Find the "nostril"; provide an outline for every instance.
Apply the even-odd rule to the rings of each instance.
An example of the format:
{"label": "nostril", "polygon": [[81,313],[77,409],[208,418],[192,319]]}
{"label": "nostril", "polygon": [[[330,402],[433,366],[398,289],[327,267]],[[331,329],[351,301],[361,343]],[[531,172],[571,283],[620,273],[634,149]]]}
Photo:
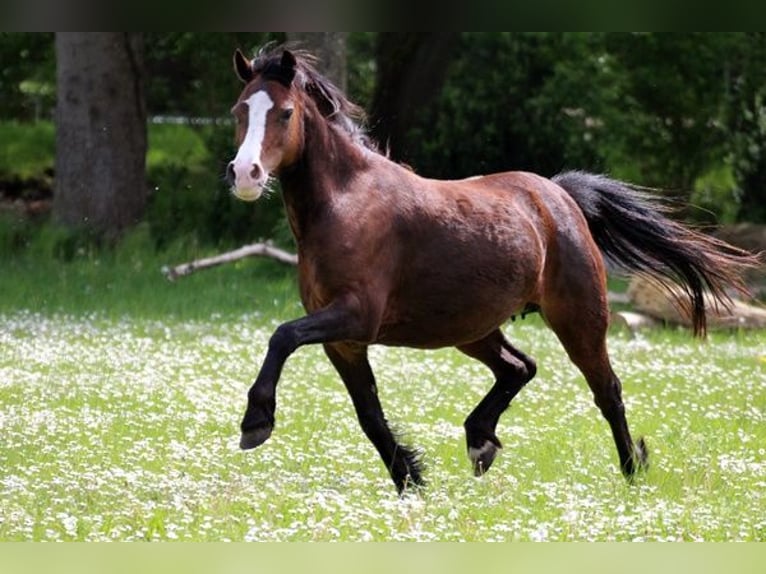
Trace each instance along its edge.
{"label": "nostril", "polygon": [[253,164],[253,167],[250,173],[251,177],[255,180],[259,180],[261,176],[261,169],[259,165],[257,164]]}
{"label": "nostril", "polygon": [[226,180],[229,185],[233,186],[235,183],[235,179],[234,162],[230,162],[227,167],[226,172]]}

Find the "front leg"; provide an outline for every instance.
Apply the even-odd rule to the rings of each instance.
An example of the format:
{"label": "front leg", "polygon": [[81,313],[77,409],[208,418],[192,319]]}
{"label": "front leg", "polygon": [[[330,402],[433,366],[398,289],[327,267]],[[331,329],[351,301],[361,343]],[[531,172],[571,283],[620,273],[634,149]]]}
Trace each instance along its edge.
{"label": "front leg", "polygon": [[384,415],[378,396],[375,378],[367,357],[367,347],[359,345],[346,345],[342,344],[325,345],[325,351],[341,377],[351,397],[362,429],[378,451],[396,486],[401,495],[409,485],[420,486],[424,484],[422,477],[422,465],[417,451],[400,444],[390,429]]}
{"label": "front leg", "polygon": [[276,386],[287,358],[300,346],[315,343],[328,343],[346,340],[363,341],[369,340],[372,327],[375,323],[361,313],[361,306],[355,297],[346,297],[337,301],[321,310],[299,319],[280,325],[270,339],[267,354],[258,376],[249,391],[247,408],[241,424],[241,436],[240,447],[245,450],[257,447],[269,438],[273,429],[276,403],[275,398]]}

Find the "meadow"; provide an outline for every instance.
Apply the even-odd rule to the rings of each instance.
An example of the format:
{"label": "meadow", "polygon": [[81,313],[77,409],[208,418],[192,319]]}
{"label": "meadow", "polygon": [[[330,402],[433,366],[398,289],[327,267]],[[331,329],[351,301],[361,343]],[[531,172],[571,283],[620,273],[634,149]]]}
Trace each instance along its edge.
{"label": "meadow", "polygon": [[292,273],[268,262],[245,261],[168,284],[159,273],[160,264],[180,261],[181,252],[152,257],[128,240],[123,248],[106,255],[83,253],[66,262],[33,254],[5,258],[0,284],[0,541],[85,541],[184,540],[195,541],[543,541],[766,541],[766,332],[719,332],[702,342],[674,329],[610,334],[610,350],[623,383],[628,418],[635,436],[646,436],[652,467],[632,485],[621,478],[611,437],[580,375],[567,359],[553,334],[534,316],[505,326],[510,339],[538,360],[538,375],[518,396],[497,427],[505,447],[489,474],[473,478],[465,452],[462,421],[490,386],[489,372],[450,349],[429,352],[377,347],[370,354],[386,416],[408,442],[423,449],[428,487],[399,498],[376,452],[360,430],[347,394],[319,347],[301,348],[288,362],[278,388],[277,423],[272,439],[255,451],[240,452],[238,427],[248,388],[262,360],[270,333],[280,321],[301,315]]}

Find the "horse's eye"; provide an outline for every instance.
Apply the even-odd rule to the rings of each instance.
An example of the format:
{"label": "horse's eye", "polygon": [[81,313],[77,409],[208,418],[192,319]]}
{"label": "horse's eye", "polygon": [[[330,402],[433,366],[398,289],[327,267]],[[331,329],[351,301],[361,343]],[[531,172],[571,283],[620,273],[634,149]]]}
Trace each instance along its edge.
{"label": "horse's eye", "polygon": [[280,111],[280,120],[287,122],[292,116],[293,112],[293,108],[287,108]]}

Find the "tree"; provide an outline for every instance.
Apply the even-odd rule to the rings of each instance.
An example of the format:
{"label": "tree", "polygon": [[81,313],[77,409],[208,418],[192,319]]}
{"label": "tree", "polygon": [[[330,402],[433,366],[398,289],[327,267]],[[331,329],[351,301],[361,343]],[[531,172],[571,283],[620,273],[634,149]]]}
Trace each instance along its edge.
{"label": "tree", "polygon": [[54,217],[60,223],[70,227],[81,228],[99,237],[114,238],[142,217],[147,199],[145,164],[147,140],[142,49],[142,35],[134,33],[56,33],[55,44],[57,66],[56,153],[54,204]]}
{"label": "tree", "polygon": [[608,50],[614,61],[613,65],[623,71],[622,113],[612,115],[614,120],[609,127],[613,132],[622,134],[623,163],[631,163],[638,168],[638,178],[642,183],[675,190],[681,199],[687,199],[696,179],[702,175],[724,155],[727,136],[720,117],[725,104],[725,66],[731,47],[731,35],[702,33],[613,33],[606,36]]}
{"label": "tree", "polygon": [[439,92],[444,82],[453,49],[458,45],[459,33],[428,33],[394,32],[378,34],[376,46],[377,78],[370,112],[372,137],[387,149],[393,158],[410,161],[408,146],[407,132],[422,110]]}
{"label": "tree", "polygon": [[[395,157],[397,137],[404,140],[405,160],[423,174],[431,177],[454,178],[513,169],[524,169],[550,176],[565,168],[599,169],[596,147],[602,136],[599,118],[609,102],[613,76],[601,63],[601,41],[599,35],[549,33],[464,33],[457,39],[458,44],[448,61],[444,81],[432,97],[429,105],[407,110],[406,118],[400,117],[399,136],[390,136]],[[402,97],[399,106],[413,108],[414,97]],[[399,65],[413,67],[418,60],[409,59]],[[425,73],[414,68],[409,73],[417,77]]]}

